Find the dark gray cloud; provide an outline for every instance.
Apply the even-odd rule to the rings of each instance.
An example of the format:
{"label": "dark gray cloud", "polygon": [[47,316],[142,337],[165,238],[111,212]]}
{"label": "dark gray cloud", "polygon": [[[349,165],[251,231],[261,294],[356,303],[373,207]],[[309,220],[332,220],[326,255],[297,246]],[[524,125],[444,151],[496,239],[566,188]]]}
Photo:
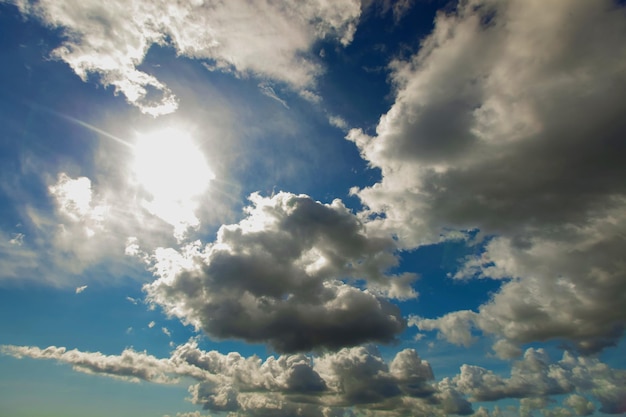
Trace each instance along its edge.
{"label": "dark gray cloud", "polygon": [[331,386],[341,393],[346,405],[355,405],[381,402],[387,398],[399,396],[401,392],[396,381],[388,372],[388,366],[373,347],[367,348],[361,348],[345,349],[332,356],[328,356],[317,361],[316,365],[331,382]]}
{"label": "dark gray cloud", "polygon": [[449,378],[445,378],[437,384],[437,388],[438,392],[435,398],[441,405],[445,413],[459,415],[467,415],[472,414],[473,411],[471,403],[464,397],[463,393],[456,388],[454,382]]}
{"label": "dark gray cloud", "polygon": [[[471,326],[497,336],[499,353],[512,356],[520,343],[558,338],[573,341],[582,352],[594,352],[617,342],[625,325],[626,268],[621,254],[626,234],[626,167],[623,156],[626,150],[626,95],[626,74],[623,57],[626,53],[626,10],[611,1],[554,3],[476,0],[460,3],[454,12],[437,16],[433,33],[423,41],[420,52],[406,62],[392,62],[392,79],[396,88],[396,102],[381,118],[374,137],[353,129],[347,137],[356,143],[365,159],[382,170],[382,182],[355,192],[369,208],[362,214],[385,213],[367,226],[372,230],[382,230],[398,235],[400,245],[409,248],[438,241],[449,231],[475,229],[496,238],[480,243],[486,245],[482,256],[468,259],[456,278],[512,279],[471,320],[464,311],[439,322],[458,343]],[[461,326],[449,327],[455,319]]]}
{"label": "dark gray cloud", "polygon": [[232,338],[268,343],[279,352],[307,351],[318,348],[336,349],[368,342],[391,342],[406,326],[397,306],[389,302],[387,298],[408,298],[416,296],[410,285],[413,275],[387,276],[385,271],[398,263],[393,254],[395,243],[391,238],[369,237],[362,223],[338,199],[329,205],[318,203],[306,196],[280,193],[270,198],[252,195],[253,206],[247,209],[247,217],[237,224],[221,226],[215,242],[203,248],[191,247],[181,254],[173,250],[157,251],[155,269],[158,279],[145,286],[149,300],[162,306],[166,312],[194,325],[216,338]]}

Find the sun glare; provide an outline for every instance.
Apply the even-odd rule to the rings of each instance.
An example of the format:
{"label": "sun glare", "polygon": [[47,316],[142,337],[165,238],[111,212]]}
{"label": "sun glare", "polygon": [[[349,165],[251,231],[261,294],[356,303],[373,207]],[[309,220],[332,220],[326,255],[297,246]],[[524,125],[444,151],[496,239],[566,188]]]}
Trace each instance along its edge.
{"label": "sun glare", "polygon": [[134,177],[140,186],[151,195],[151,201],[147,202],[146,207],[156,215],[175,226],[181,222],[193,226],[194,220],[195,198],[204,193],[214,176],[206,161],[202,152],[197,146],[187,132],[174,128],[170,128],[147,134],[138,136],[134,149],[134,157],[133,169]]}

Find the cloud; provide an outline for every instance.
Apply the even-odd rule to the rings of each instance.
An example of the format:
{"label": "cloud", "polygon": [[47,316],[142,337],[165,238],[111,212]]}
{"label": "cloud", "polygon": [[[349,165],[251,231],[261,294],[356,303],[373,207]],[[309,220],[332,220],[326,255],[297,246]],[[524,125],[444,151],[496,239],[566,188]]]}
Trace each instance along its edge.
{"label": "cloud", "polygon": [[[210,415],[206,415],[201,413],[198,411],[194,411],[192,412],[177,413],[176,416],[177,417],[211,417]],[[167,417],[169,416],[165,416],[163,417]]]}
{"label": "cloud", "polygon": [[298,354],[275,357],[271,356],[264,361],[255,356],[245,358],[236,352],[224,354],[214,351],[201,351],[194,339],[174,349],[169,358],[158,359],[146,353],[127,349],[117,356],[71,350],[61,347],[40,348],[21,346],[1,346],[2,353],[19,358],[49,359],[72,365],[78,371],[134,381],[142,380],[164,384],[178,383],[183,376],[196,381],[189,388],[191,402],[211,411],[235,411],[247,416],[269,415],[342,416],[352,416],[352,407],[356,406],[365,413],[374,410],[390,410],[389,416],[404,415],[411,409],[434,412],[439,406],[435,385],[431,384],[433,374],[429,364],[420,358],[414,350],[406,349],[398,353],[388,365],[374,347],[349,348],[315,357]]}
{"label": "cloud", "polygon": [[[402,397],[421,398],[431,397],[435,390],[430,382],[434,377],[429,363],[421,359],[414,350],[409,349],[399,352],[390,364],[385,363],[380,354],[374,347],[358,347],[343,349],[336,353],[327,355],[315,360],[314,368],[326,382],[330,390],[342,395],[335,400],[337,405],[347,406],[365,404],[377,404],[390,406],[390,400],[397,400]],[[396,401],[392,401],[395,407],[402,407]]]}
{"label": "cloud", "polygon": [[98,1],[52,0],[34,1],[16,0],[15,3],[23,14],[36,17],[46,25],[61,30],[65,38],[62,44],[52,52],[52,57],[65,61],[83,81],[94,75],[105,86],[113,86],[116,93],[122,93],[128,102],[138,107],[142,112],[155,116],[174,112],[177,107],[177,100],[172,91],[154,76],[138,69],[150,47],[156,45],[173,47],[179,55],[204,61],[213,69],[231,71],[243,76],[252,75],[285,83],[296,89],[304,89],[312,84],[321,67],[309,50],[316,41],[327,38],[337,39],[344,46],[351,42],[360,13],[360,1],[348,0],[334,2],[312,1],[304,5],[295,1],[267,2],[228,1],[197,1],[178,3],[139,0],[110,2],[104,7]]}
{"label": "cloud", "polygon": [[[453,312],[434,320],[422,320],[416,323],[421,330],[438,329],[444,337],[453,343],[466,345],[471,341],[470,334],[472,327],[498,337],[493,349],[500,357],[511,358],[520,353],[519,344],[558,338],[570,340],[581,352],[592,353],[617,343],[624,329],[624,316],[621,307],[626,286],[623,279],[625,271],[620,255],[622,237],[613,235],[622,233],[621,228],[626,225],[621,214],[616,212],[612,219],[600,221],[580,231],[573,230],[568,241],[556,241],[534,237],[526,247],[519,247],[509,239],[502,237],[491,239],[478,259],[470,259],[469,263],[476,261],[481,265],[472,264],[472,272],[483,278],[501,279],[512,276],[488,302],[479,307],[478,312],[462,311]],[[461,341],[459,335],[466,336]]]}
{"label": "cloud", "polygon": [[128,296],[127,295],[126,300],[135,305],[137,305],[139,302],[139,300],[135,298]]}
{"label": "cloud", "polygon": [[383,16],[391,12],[395,23],[398,23],[408,12],[413,7],[414,0],[362,0],[363,9],[367,10],[372,9],[378,14]]}
{"label": "cloud", "polygon": [[[201,402],[200,398],[207,398],[214,395],[213,388],[221,392],[225,389],[222,385],[244,392],[264,391],[273,392],[282,392],[296,394],[315,394],[326,390],[326,385],[317,372],[313,370],[311,359],[302,354],[295,355],[281,356],[277,358],[270,357],[264,361],[255,356],[247,358],[243,357],[235,351],[225,355],[215,351],[206,352],[199,349],[195,340],[177,347],[172,353],[171,360],[175,363],[182,363],[192,365],[213,375],[217,375],[223,378],[222,382],[216,385],[216,381],[205,381],[206,385],[195,388],[198,400],[197,402]],[[202,390],[205,395],[200,395]]]}
{"label": "cloud", "polygon": [[276,93],[273,87],[269,83],[265,82],[264,83],[260,83],[258,86],[261,92],[261,93],[274,100],[278,102],[284,107],[288,110],[290,108],[285,100],[279,97]]}
{"label": "cloud", "polygon": [[[624,413],[626,371],[613,369],[595,358],[577,357],[566,351],[559,362],[552,362],[542,349],[527,349],[522,360],[514,363],[509,377],[505,378],[479,366],[463,365],[458,375],[436,381],[429,363],[421,358],[414,349],[403,349],[386,363],[376,348],[369,346],[347,348],[317,356],[300,354],[271,356],[264,360],[255,356],[245,357],[236,352],[224,353],[200,350],[194,339],[174,348],[169,358],[160,359],[146,353],[127,349],[120,355],[106,355],[54,347],[43,348],[5,345],[0,348],[2,353],[19,358],[49,359],[72,365],[77,371],[136,381],[141,380],[164,384],[180,383],[180,378],[188,378],[194,381],[189,388],[191,402],[211,411],[233,411],[247,416],[264,415],[288,416],[299,410],[306,416],[342,416],[359,414],[395,417],[418,414],[430,415],[451,414],[469,415],[473,413],[472,401],[495,401],[506,398],[520,398],[520,412],[529,413],[536,409],[552,413],[587,415],[593,412],[594,406],[585,396],[600,402],[600,412],[612,414]],[[546,408],[552,395],[571,394],[563,400],[563,407]],[[478,409],[476,416],[485,417],[489,415],[485,409]],[[500,415],[496,407],[492,416]]]}
{"label": "cloud", "polygon": [[144,286],[148,300],[163,307],[166,312],[196,326],[215,338],[235,338],[253,342],[268,343],[279,352],[305,351],[317,348],[335,349],[371,341],[390,342],[404,329],[405,324],[398,307],[388,301],[387,297],[408,298],[416,296],[410,285],[414,275],[389,276],[384,272],[397,264],[397,260],[393,254],[394,242],[390,238],[369,237],[363,225],[338,199],[327,205],[314,201],[307,196],[282,192],[268,198],[253,194],[250,198],[252,205],[246,209],[247,217],[237,224],[221,226],[216,241],[201,249],[199,241],[180,252],[170,249],[156,250],[154,270],[159,279]]}
{"label": "cloud", "polygon": [[445,378],[437,384],[438,393],[437,393],[436,397],[441,404],[443,409],[447,414],[468,415],[473,412],[472,405],[455,386],[453,382],[450,378]]}
{"label": "cloud", "polygon": [[583,416],[592,415],[595,409],[594,404],[586,398],[580,395],[576,394],[572,394],[564,400],[564,404],[572,408],[577,416]]}
{"label": "cloud", "polygon": [[[61,171],[54,182],[47,178],[47,191],[50,205],[44,204],[34,198],[15,202],[24,230],[29,233],[14,233],[12,238],[5,237],[4,231],[0,236],[0,258],[4,266],[0,277],[3,280],[11,279],[30,280],[74,288],[84,281],[84,276],[78,277],[87,269],[103,259],[110,259],[117,256],[116,237],[107,232],[105,222],[108,218],[109,207],[92,191],[90,179],[83,177],[73,178]],[[9,194],[28,195],[29,191],[14,185],[3,184]],[[115,264],[111,263],[111,270],[132,269],[128,263],[121,262]],[[26,166],[23,170],[29,174],[33,166]],[[52,213],[44,211],[48,207],[54,208]],[[45,272],[41,267],[45,264]]]}
{"label": "cloud", "polygon": [[[40,180],[48,195],[36,195],[32,188],[7,185],[8,195],[22,195],[22,200],[14,202],[25,231],[10,238],[3,232],[0,236],[0,256],[4,267],[0,276],[2,280],[18,279],[71,288],[86,284],[85,277],[90,281],[115,279],[115,277],[130,276],[141,280],[150,275],[145,269],[148,253],[158,246],[173,244],[176,228],[151,213],[142,205],[143,199],[136,197],[141,190],[127,177],[125,169],[117,170],[125,162],[121,156],[114,173],[95,179],[95,183],[85,176],[71,176],[62,171],[52,178],[31,162],[23,167],[24,171]],[[44,273],[41,265],[46,265]]]}
{"label": "cloud", "polygon": [[[623,413],[626,409],[622,398],[626,398],[626,371],[612,369],[595,358],[577,357],[566,351],[560,361],[552,363],[543,349],[528,348],[525,353],[523,359],[514,363],[509,378],[503,378],[484,368],[476,366],[463,365],[459,374],[452,379],[458,391],[469,396],[472,401],[494,401],[505,398],[540,398],[577,392],[584,392],[593,395],[601,405],[600,412],[612,414]],[[580,412],[593,411],[593,407],[579,395],[572,395],[566,399],[565,404]]]}
{"label": "cloud", "polygon": [[91,181],[86,177],[71,178],[67,174],[62,172],[59,175],[57,183],[49,187],[49,193],[55,198],[59,212],[63,215],[76,222],[88,217],[98,219],[97,211],[92,206],[92,198]]}
{"label": "cloud", "polygon": [[[398,307],[387,301],[387,297],[409,298],[416,295],[410,286],[413,275],[387,276],[384,272],[397,263],[393,255],[394,241],[388,238],[369,237],[362,223],[338,199],[327,205],[316,202],[307,196],[281,192],[267,199],[255,194],[250,197],[253,205],[246,209],[247,217],[237,224],[221,226],[216,241],[201,249],[199,241],[180,252],[170,248],[156,251],[154,270],[159,279],[144,286],[148,300],[163,307],[166,312],[200,328],[212,337],[241,339],[251,342],[264,342],[281,352],[304,351],[321,348],[335,349],[370,341],[390,342],[404,329],[405,324]],[[367,289],[358,288],[361,282]]]}
{"label": "cloud", "polygon": [[77,294],[81,293],[85,290],[86,290],[88,286],[86,285],[82,286],[76,287],[75,292]]}
{"label": "cloud", "polygon": [[473,414],[471,415],[474,417],[490,417],[489,410],[482,406],[478,408],[478,410]]}
{"label": "cloud", "polygon": [[3,230],[0,234],[0,260],[3,266],[0,279],[5,280],[23,280],[26,272],[37,268],[41,265],[39,261],[40,257],[37,252],[29,248],[25,241],[25,235],[20,233],[7,236]]}
{"label": "cloud", "polygon": [[475,338],[471,335],[471,327],[468,323],[472,321],[476,313],[469,311],[458,311],[453,314],[446,315],[438,319],[425,319],[415,316],[410,316],[408,320],[408,325],[417,327],[423,331],[427,331],[435,329],[439,330],[441,336],[445,337],[449,342],[467,347],[473,343]]}
{"label": "cloud", "polygon": [[349,126],[347,122],[342,117],[335,115],[331,115],[328,119],[330,124],[342,130],[347,131]]}
{"label": "cloud", "polygon": [[543,410],[545,415],[545,412],[554,413],[559,411],[554,409],[549,411],[547,410],[548,400],[546,397],[536,397],[532,398],[524,398],[520,400],[520,405],[519,409],[520,417],[529,417],[533,415],[533,411],[538,410]]}
{"label": "cloud", "polygon": [[43,349],[35,347],[5,345],[1,347],[2,353],[19,358],[26,357],[37,359],[50,359],[69,364],[77,371],[85,373],[102,374],[135,382],[142,380],[160,383],[173,383],[177,381],[170,376],[174,370],[165,359],[158,359],[150,355],[130,349],[124,350],[121,355],[105,355],[99,352],[82,352],[75,349],[69,351],[64,347],[57,347],[53,346]]}
{"label": "cloud", "polygon": [[420,52],[407,61],[395,61],[390,66],[396,93],[395,103],[380,120],[374,136],[354,128],[348,135],[371,165],[381,169],[383,178],[378,184],[353,191],[367,207],[362,218],[377,218],[367,224],[370,231],[382,230],[397,236],[400,245],[409,248],[440,241],[451,231],[480,230],[484,249],[478,257],[469,258],[457,274],[456,279],[483,278],[504,280],[501,290],[470,319],[467,312],[458,312],[434,322],[422,322],[423,326],[437,327],[455,343],[468,343],[470,327],[495,335],[501,355],[514,355],[519,344],[558,338],[573,342],[582,352],[595,352],[618,341],[626,322],[623,296],[626,292],[626,268],[621,253],[626,233],[626,204],[625,167],[623,163],[626,99],[620,92],[626,87],[624,64],[626,25],[623,9],[609,1],[554,3],[515,0],[498,2],[475,0],[459,4],[455,12],[437,14],[433,33],[422,41]]}
{"label": "cloud", "polygon": [[9,241],[9,242],[11,245],[22,246],[24,242],[25,234],[21,233],[14,233]]}
{"label": "cloud", "polygon": [[66,258],[70,254],[74,255],[74,270],[79,271],[92,263],[95,259],[105,256],[106,249],[103,240],[111,244],[118,239],[106,232],[107,222],[110,217],[110,207],[101,201],[100,196],[93,195],[90,178],[84,177],[73,178],[64,173],[60,172],[56,183],[48,187],[50,196],[55,204],[57,217],[47,221],[57,223],[48,228],[56,247],[67,254]]}
{"label": "cloud", "polygon": [[[67,285],[76,287],[78,279],[84,282],[84,274],[91,268],[103,267],[96,276],[103,276],[103,271],[116,272],[122,271],[130,276],[132,272],[143,271],[144,267],[130,257],[124,257],[125,237],[132,222],[140,223],[139,214],[119,216],[119,212],[127,208],[119,204],[120,194],[112,205],[108,203],[114,198],[93,190],[91,180],[85,176],[72,177],[61,171],[55,180],[48,188],[50,202],[54,208],[51,214],[45,211],[33,200],[26,203],[20,215],[34,237],[13,249],[21,254],[10,263],[16,263],[22,258],[36,257],[39,262],[22,271],[23,279],[34,279],[56,285]],[[46,274],[41,273],[38,265],[47,264]],[[113,258],[116,262],[104,262]],[[11,270],[7,268],[3,276]]]}

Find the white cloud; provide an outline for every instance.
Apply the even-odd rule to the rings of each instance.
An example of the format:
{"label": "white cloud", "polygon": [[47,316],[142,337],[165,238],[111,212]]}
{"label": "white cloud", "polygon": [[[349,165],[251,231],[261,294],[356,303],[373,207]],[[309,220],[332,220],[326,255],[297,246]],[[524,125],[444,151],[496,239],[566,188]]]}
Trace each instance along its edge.
{"label": "white cloud", "polygon": [[[594,396],[601,404],[600,412],[617,414],[625,411],[622,399],[626,397],[626,371],[613,369],[595,358],[577,357],[566,351],[560,361],[552,363],[544,350],[530,348],[525,353],[523,359],[514,363],[509,378],[504,378],[482,367],[463,365],[459,374],[452,379],[458,390],[467,395],[474,401],[494,401],[505,398],[519,398],[526,399],[523,405],[527,408],[544,408],[545,404],[533,405],[533,399],[548,397],[554,395],[581,392]],[[580,395],[570,397],[565,401],[566,405],[582,411],[590,407]]]}
{"label": "white cloud", "polygon": [[[95,260],[106,256],[105,252],[115,250],[105,244],[117,239],[109,234],[106,229],[109,218],[109,207],[101,199],[96,197],[92,191],[90,178],[84,177],[72,178],[62,171],[58,176],[57,182],[49,187],[49,192],[55,203],[58,218],[45,219],[49,223],[57,222],[39,228],[41,232],[50,234],[56,248],[65,253],[59,261],[66,263],[65,267],[76,272],[80,272]],[[69,254],[72,254],[73,262],[68,262]],[[38,215],[32,212],[32,216]]]}
{"label": "white cloud", "polygon": [[542,409],[541,412],[542,413],[544,417],[570,417],[573,415],[571,410],[567,408],[561,407],[553,407],[555,408],[547,409]]}
{"label": "white cloud", "polygon": [[[194,411],[192,412],[177,413],[176,416],[177,417],[211,417],[211,415],[205,414],[203,414],[198,411]],[[168,416],[163,416],[166,417]]]}
{"label": "white cloud", "polygon": [[14,233],[9,241],[10,244],[18,246],[22,246],[24,242],[25,234],[21,233]]}
{"label": "white cloud", "polygon": [[329,122],[331,125],[343,130],[347,131],[349,126],[347,122],[341,117],[336,115],[331,115],[333,116],[329,116]]}
{"label": "white cloud", "polygon": [[49,187],[49,192],[55,199],[58,205],[58,208],[61,213],[74,221],[79,221],[87,217],[96,217],[93,212],[92,203],[92,198],[91,181],[86,177],[81,177],[73,179],[64,173],[60,173],[58,179],[57,183]]}
{"label": "white cloud", "polygon": [[[137,197],[138,187],[128,181],[127,170],[119,169],[110,177],[97,179],[94,186],[89,178],[82,176],[73,177],[61,171],[52,182],[47,175],[40,172],[30,172],[48,182],[48,197],[54,210],[49,212],[36,200],[42,196],[30,195],[28,199],[17,204],[19,215],[29,233],[29,238],[0,236],[0,256],[3,261],[2,279],[15,279],[30,280],[55,286],[74,288],[98,280],[110,280],[116,277],[131,276],[141,280],[150,273],[145,270],[151,252],[160,245],[174,244],[176,228],[159,218],[141,205],[143,200]],[[41,265],[46,265],[46,274],[40,272]]]}
{"label": "white cloud", "polygon": [[[47,188],[49,198],[54,211],[50,213],[45,211],[43,206],[34,199],[16,203],[20,218],[29,232],[28,240],[23,232],[18,234],[11,239],[0,239],[0,251],[3,262],[2,279],[20,279],[24,281],[35,281],[52,285],[75,288],[83,284],[87,269],[96,265],[104,259],[116,258],[119,247],[118,237],[113,235],[109,229],[111,219],[108,206],[103,198],[92,190],[91,181],[86,177],[73,178],[61,171],[53,182],[38,170],[35,175],[44,176],[49,184]],[[132,270],[131,262],[109,263],[110,271]],[[26,171],[38,169],[34,166],[25,166]],[[17,188],[10,186],[11,192],[17,192]],[[45,264],[45,274],[41,269]],[[21,195],[29,195],[24,193],[20,190]]]}
{"label": "white cloud", "polygon": [[471,333],[471,325],[476,314],[473,311],[458,311],[447,315],[437,319],[426,319],[415,316],[409,316],[408,325],[417,327],[420,331],[430,331],[435,329],[439,330],[441,336],[445,337],[449,342],[467,347],[473,343],[475,339]]}
{"label": "white cloud", "polygon": [[[387,363],[374,347],[356,347],[312,357],[304,354],[270,356],[265,361],[255,356],[245,358],[235,351],[227,354],[199,349],[195,339],[173,349],[170,358],[159,359],[146,353],[127,349],[120,355],[106,355],[54,347],[42,348],[6,345],[1,347],[2,353],[19,358],[51,359],[72,365],[77,371],[136,381],[140,380],[169,384],[188,378],[195,381],[190,387],[190,401],[212,411],[234,411],[246,416],[265,415],[293,415],[298,408],[307,416],[343,416],[355,412],[369,415],[399,417],[417,413],[427,415],[455,414],[468,415],[473,413],[471,401],[494,401],[505,398],[520,398],[519,413],[528,414],[537,409],[547,413],[586,415],[594,411],[593,403],[584,397],[591,397],[601,404],[600,412],[615,414],[623,413],[626,378],[626,371],[613,369],[595,358],[576,357],[566,351],[560,361],[552,362],[543,350],[528,349],[522,360],[514,363],[509,377],[505,378],[479,366],[463,365],[458,375],[436,381],[429,363],[411,349],[401,350]],[[563,400],[563,407],[547,408],[552,395],[571,394]],[[479,408],[475,416],[488,417],[487,411]],[[495,406],[492,416],[501,415]]]}
{"label": "white cloud", "polygon": [[169,375],[175,371],[166,359],[158,359],[150,355],[129,349],[124,350],[121,355],[105,355],[99,352],[82,352],[75,349],[69,351],[64,347],[58,347],[52,346],[42,349],[36,347],[2,346],[2,353],[19,358],[26,357],[37,359],[51,359],[72,365],[75,370],[85,373],[102,374],[135,382],[143,380],[159,383],[174,383],[178,381]]}
{"label": "white cloud", "polygon": [[576,394],[572,394],[564,400],[564,404],[572,408],[577,416],[584,416],[591,415],[595,412],[595,407],[593,403],[586,398],[580,395]]}
{"label": "white cloud", "polygon": [[1,279],[6,280],[23,280],[27,272],[37,268],[40,264],[40,255],[26,244],[23,237],[16,238],[14,234],[10,237],[5,235],[4,232],[0,232],[0,259],[3,265]]}
{"label": "white cloud", "polygon": [[261,93],[274,100],[278,102],[284,107],[288,110],[290,108],[286,101],[278,96],[271,84],[267,83],[268,82],[263,82],[258,85],[259,89],[260,89]]}
{"label": "white cloud", "polygon": [[309,50],[316,41],[329,37],[337,39],[344,46],[351,42],[360,13],[360,2],[356,0],[299,2],[287,0],[279,2],[209,1],[173,3],[165,1],[123,0],[109,1],[105,6],[94,0],[45,0],[39,1],[15,0],[23,15],[35,16],[48,26],[61,29],[66,37],[65,41],[51,53],[53,57],[63,60],[84,80],[95,74],[104,86],[112,86],[143,112],[155,116],[174,112],[177,107],[177,100],[172,91],[154,76],[138,69],[151,45],[173,46],[178,54],[200,60],[206,60],[212,69],[231,71],[243,76],[250,74],[283,82],[296,89],[304,89],[312,85],[316,75],[321,72],[321,67]]}
{"label": "white cloud", "polygon": [[533,416],[533,410],[542,410],[547,411],[548,399],[545,397],[533,397],[531,398],[522,398],[520,401],[520,405],[519,409],[520,417],[529,417]]}
{"label": "white cloud", "polygon": [[480,406],[472,416],[473,417],[490,417],[490,415],[489,410],[482,406]]}
{"label": "white cloud", "polygon": [[626,188],[621,180],[626,174],[623,160],[626,100],[621,92],[626,86],[623,56],[626,51],[626,21],[622,10],[608,1],[587,2],[493,1],[475,0],[459,4],[455,12],[437,15],[433,33],[423,41],[419,52],[408,61],[395,61],[391,66],[397,100],[380,120],[374,136],[353,128],[348,135],[371,165],[382,169],[382,182],[353,192],[369,207],[362,215],[385,213],[368,224],[369,230],[394,233],[403,247],[409,248],[440,241],[449,230],[479,230],[487,236],[485,254],[468,260],[455,278],[505,279],[502,289],[471,318],[467,312],[457,312],[438,320],[421,322],[429,328],[439,327],[447,338],[463,345],[471,341],[470,327],[497,335],[501,355],[513,355],[518,344],[546,339],[567,339],[587,353],[617,343],[626,322],[624,303],[626,265],[621,254],[626,228]]}
{"label": "white cloud", "polygon": [[520,356],[522,352],[520,347],[516,344],[512,343],[505,339],[499,339],[494,343],[493,347],[494,353],[495,351],[496,356],[502,359],[509,359],[516,358]]}
{"label": "white cloud", "polygon": [[437,388],[431,384],[433,376],[429,363],[420,358],[414,350],[408,349],[399,352],[388,365],[375,348],[350,348],[312,358],[301,354],[270,357],[263,361],[255,356],[246,358],[235,352],[224,354],[214,351],[201,351],[195,341],[191,341],[175,348],[169,358],[158,359],[146,353],[127,349],[120,355],[104,355],[98,352],[90,353],[58,347],[39,348],[22,346],[1,346],[2,353],[19,358],[49,359],[72,365],[78,371],[134,381],[143,380],[156,383],[167,384],[179,382],[182,376],[197,381],[189,387],[190,401],[214,412],[231,411],[247,416],[264,415],[299,415],[324,417],[353,415],[351,409],[355,405],[365,413],[380,409],[397,410],[388,415],[400,417],[411,411],[436,412],[440,406],[438,397],[434,395]]}

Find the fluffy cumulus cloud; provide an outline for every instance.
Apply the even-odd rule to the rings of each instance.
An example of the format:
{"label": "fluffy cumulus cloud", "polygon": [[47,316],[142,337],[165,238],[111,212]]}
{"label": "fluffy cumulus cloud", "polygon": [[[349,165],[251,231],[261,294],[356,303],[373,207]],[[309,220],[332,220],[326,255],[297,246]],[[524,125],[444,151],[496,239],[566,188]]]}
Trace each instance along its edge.
{"label": "fluffy cumulus cloud", "polygon": [[471,332],[471,326],[468,325],[470,321],[474,319],[476,315],[473,311],[458,311],[453,314],[449,314],[443,317],[436,319],[425,319],[415,316],[410,316],[408,320],[408,325],[417,327],[421,330],[426,331],[437,329],[442,337],[445,337],[449,342],[467,347],[474,342],[474,338]]}
{"label": "fluffy cumulus cloud", "polygon": [[487,238],[481,256],[468,259],[455,278],[505,279],[501,290],[477,312],[458,312],[437,322],[420,322],[424,329],[439,328],[453,343],[468,344],[472,327],[496,335],[501,356],[514,356],[522,343],[558,338],[572,341],[581,351],[592,352],[617,342],[625,324],[626,265],[621,257],[626,227],[626,196],[624,150],[626,97],[621,93],[626,87],[626,22],[624,8],[609,0],[560,2],[475,0],[460,3],[454,12],[438,14],[432,34],[423,40],[420,51],[406,62],[392,62],[392,79],[396,87],[396,100],[388,113],[381,117],[375,136],[356,129],[347,134],[371,165],[382,169],[382,181],[372,186],[353,190],[369,208],[364,214],[384,213],[367,226],[396,234],[401,245],[409,248],[438,241],[451,231],[479,229]]}
{"label": "fluffy cumulus cloud", "polygon": [[263,415],[289,416],[293,415],[329,417],[354,415],[353,406],[365,413],[371,410],[393,410],[389,415],[405,415],[409,406],[440,414],[440,401],[436,395],[437,387],[432,383],[433,375],[430,365],[410,349],[400,351],[390,363],[385,362],[374,347],[348,348],[316,358],[300,354],[275,357],[271,356],[264,361],[255,356],[246,358],[234,352],[227,354],[199,349],[197,343],[192,340],[175,348],[169,358],[159,359],[145,353],[127,349],[119,356],[77,351],[59,347],[40,348],[21,346],[2,346],[2,353],[20,358],[49,359],[72,365],[78,371],[98,374],[135,381],[142,380],[157,383],[176,383],[183,377],[196,381],[189,387],[190,401],[214,412],[229,411],[248,416]]}
{"label": "fluffy cumulus cloud", "polygon": [[[261,359],[255,356],[244,357],[235,352],[224,354],[200,349],[194,339],[174,349],[168,358],[157,358],[146,353],[127,349],[120,355],[106,355],[56,347],[44,348],[5,345],[1,347],[2,353],[20,358],[48,359],[72,365],[77,371],[136,381],[170,384],[190,380],[189,401],[213,412],[232,412],[242,416],[268,415],[336,416],[370,415],[396,417],[411,415],[471,415],[489,417],[489,412],[481,406],[474,414],[471,401],[487,402],[507,398],[518,398],[520,415],[531,415],[533,410],[562,415],[590,415],[595,408],[589,397],[600,403],[599,412],[617,414],[626,412],[626,372],[610,368],[599,360],[576,356],[566,352],[558,362],[551,362],[543,350],[528,349],[522,359],[514,364],[508,379],[478,366],[463,365],[458,375],[436,381],[429,363],[421,358],[414,349],[401,350],[387,363],[373,346],[346,348],[319,356],[297,354]],[[559,406],[547,409],[549,395],[568,394]],[[492,415],[500,415],[496,406]]]}
{"label": "fluffy cumulus cloud", "polygon": [[613,370],[596,358],[578,357],[566,351],[560,361],[553,363],[543,349],[530,349],[525,352],[523,359],[514,363],[509,378],[503,378],[488,370],[477,366],[463,365],[459,374],[452,379],[457,389],[475,401],[494,401],[505,398],[521,398],[526,400],[520,405],[527,408],[545,408],[545,403],[534,404],[552,395],[574,393],[565,399],[564,404],[572,408],[577,415],[587,415],[592,413],[594,409],[593,403],[575,392],[583,392],[591,394],[601,404],[600,411],[611,414],[619,414],[626,411],[626,372],[622,370]]}
{"label": "fluffy cumulus cloud", "polygon": [[371,341],[390,342],[406,327],[398,307],[390,302],[389,298],[409,298],[417,296],[410,285],[415,276],[411,274],[387,275],[386,271],[395,266],[398,261],[393,254],[395,243],[391,238],[370,237],[361,221],[338,200],[328,204],[319,203],[306,196],[281,192],[271,197],[265,198],[255,194],[250,197],[252,203],[241,223],[221,226],[214,242],[202,247],[199,242],[190,245],[180,252],[173,249],[159,249],[154,256],[154,269],[157,279],[144,287],[150,301],[163,307],[166,312],[196,326],[215,338],[235,338],[253,342],[269,343],[275,350],[283,352],[304,351],[317,348],[335,349]]}
{"label": "fluffy cumulus cloud", "polygon": [[177,100],[172,91],[156,77],[138,68],[152,44],[172,46],[178,54],[205,61],[208,68],[232,71],[242,75],[250,74],[283,82],[298,90],[307,91],[322,68],[309,52],[315,41],[329,37],[336,39],[344,46],[351,42],[360,13],[361,6],[359,0],[298,2],[289,0],[276,2],[222,1],[202,0],[186,2],[151,1],[138,0],[128,1],[119,0],[108,2],[104,5],[97,1],[13,0],[23,14],[36,17],[49,26],[61,29],[64,39],[61,45],[52,51],[52,56],[64,61],[84,80],[95,75],[104,86],[112,86],[130,102],[146,113],[156,116],[177,110]]}
{"label": "fluffy cumulus cloud", "polygon": [[592,402],[586,398],[580,395],[576,394],[571,394],[563,403],[573,409],[575,415],[580,416],[585,416],[593,414],[595,408]]}
{"label": "fluffy cumulus cloud", "polygon": [[245,415],[255,415],[352,416],[356,410],[365,413],[375,410],[395,410],[389,415],[404,415],[409,403],[420,409],[436,412],[440,406],[435,394],[437,388],[430,384],[433,377],[430,365],[419,357],[415,351],[409,349],[399,352],[390,363],[386,363],[374,347],[345,348],[337,352],[311,358],[302,354],[267,358],[264,362],[256,358],[243,358],[237,354],[221,355],[216,352],[202,352],[192,342],[175,350],[172,357],[177,361],[193,364],[212,373],[220,373],[225,379],[220,383],[200,383],[190,387],[191,399],[194,403],[202,404],[204,408],[216,411],[238,411]]}

